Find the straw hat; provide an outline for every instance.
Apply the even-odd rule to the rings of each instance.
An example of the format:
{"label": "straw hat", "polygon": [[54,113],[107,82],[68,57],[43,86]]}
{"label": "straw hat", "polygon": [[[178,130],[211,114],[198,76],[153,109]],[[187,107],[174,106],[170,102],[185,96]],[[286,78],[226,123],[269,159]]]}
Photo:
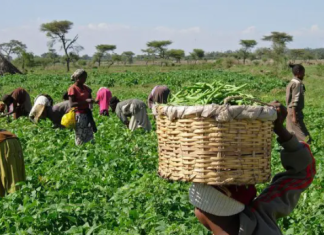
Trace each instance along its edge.
{"label": "straw hat", "polygon": [[35,109],[34,112],[34,118],[33,118],[36,123],[38,122],[38,121],[41,117],[45,109],[45,105],[38,104]]}

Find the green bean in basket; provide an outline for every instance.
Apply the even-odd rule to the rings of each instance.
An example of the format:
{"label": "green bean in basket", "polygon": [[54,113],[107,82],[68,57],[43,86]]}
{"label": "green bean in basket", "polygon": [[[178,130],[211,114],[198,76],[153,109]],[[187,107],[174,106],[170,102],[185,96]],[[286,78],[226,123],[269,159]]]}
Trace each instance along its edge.
{"label": "green bean in basket", "polygon": [[224,84],[220,82],[216,81],[216,82],[210,84],[206,83],[196,83],[192,85],[183,88],[178,92],[171,97],[170,104],[173,105],[193,105],[220,104],[224,104],[224,100],[228,97],[232,97],[233,96],[237,98],[232,100],[228,104],[239,105],[251,105],[255,102],[253,101],[254,97],[250,94],[247,94],[240,91],[248,84],[246,84],[239,86]]}

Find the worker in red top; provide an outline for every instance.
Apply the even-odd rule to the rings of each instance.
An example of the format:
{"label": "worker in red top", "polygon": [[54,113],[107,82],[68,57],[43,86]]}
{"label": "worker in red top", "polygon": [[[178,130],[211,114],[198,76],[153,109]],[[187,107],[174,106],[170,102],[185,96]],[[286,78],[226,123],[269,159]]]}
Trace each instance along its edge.
{"label": "worker in red top", "polygon": [[87,77],[86,71],[82,69],[77,69],[70,78],[76,83],[69,87],[68,92],[69,99],[70,103],[70,107],[76,107],[76,114],[75,141],[76,145],[81,145],[88,142],[93,140],[94,137],[93,132],[96,132],[96,126],[93,120],[92,113],[89,107],[89,105],[94,103],[94,101],[91,94],[92,90],[87,86],[85,84]]}

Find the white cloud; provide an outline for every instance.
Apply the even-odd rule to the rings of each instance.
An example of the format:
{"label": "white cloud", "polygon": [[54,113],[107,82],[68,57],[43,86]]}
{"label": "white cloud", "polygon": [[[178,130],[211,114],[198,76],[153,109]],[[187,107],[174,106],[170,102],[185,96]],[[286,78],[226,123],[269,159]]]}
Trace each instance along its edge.
{"label": "white cloud", "polygon": [[312,32],[316,32],[320,31],[320,30],[318,25],[315,25],[311,26],[310,32],[311,31]]}
{"label": "white cloud", "polygon": [[80,29],[100,30],[105,31],[112,31],[125,30],[130,29],[130,26],[121,24],[112,24],[104,23],[100,23],[98,24],[89,24],[86,26],[81,26]]}
{"label": "white cloud", "polygon": [[256,27],[255,26],[251,26],[242,31],[243,34],[247,34],[254,33],[256,31]]}
{"label": "white cloud", "polygon": [[182,29],[168,28],[170,27],[159,26],[154,29],[156,32],[170,34],[185,34],[200,33],[201,31],[202,30],[198,27],[194,27]]}

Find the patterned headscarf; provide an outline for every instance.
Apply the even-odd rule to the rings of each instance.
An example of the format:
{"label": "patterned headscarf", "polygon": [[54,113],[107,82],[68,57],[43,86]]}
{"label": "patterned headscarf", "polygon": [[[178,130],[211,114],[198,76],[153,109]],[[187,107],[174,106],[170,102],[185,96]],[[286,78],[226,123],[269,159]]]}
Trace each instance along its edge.
{"label": "patterned headscarf", "polygon": [[77,79],[81,76],[85,74],[86,75],[87,75],[86,71],[83,69],[77,69],[71,76],[71,81],[76,81],[76,79]]}

